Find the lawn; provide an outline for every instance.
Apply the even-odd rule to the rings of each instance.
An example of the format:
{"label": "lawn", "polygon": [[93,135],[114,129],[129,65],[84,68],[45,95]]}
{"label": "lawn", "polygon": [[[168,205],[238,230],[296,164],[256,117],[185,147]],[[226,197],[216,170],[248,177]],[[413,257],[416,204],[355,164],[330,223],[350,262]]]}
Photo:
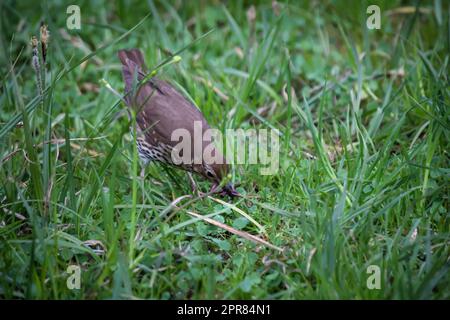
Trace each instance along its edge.
{"label": "lawn", "polygon": [[[450,7],[448,1],[258,1],[252,5],[250,1],[79,1],[81,29],[76,28],[76,11],[68,10],[71,1],[28,2],[7,0],[0,3],[0,167],[0,297],[12,299],[438,299],[450,299],[449,129],[450,125],[449,59],[450,55]],[[242,197],[196,197],[186,173],[157,163],[141,166],[130,130],[135,123],[127,117],[126,106],[120,99],[125,90],[117,50],[136,47],[143,50],[148,67],[159,77],[170,82],[197,105],[211,126],[218,129],[271,129],[279,136],[279,166],[273,175],[261,175],[261,164],[232,165],[231,177]],[[37,74],[29,38],[35,35],[39,41],[41,21],[50,31],[46,61],[41,58]],[[373,29],[367,8],[375,3],[380,10],[379,29]],[[198,187],[205,192],[211,187],[209,182],[195,176]]]}

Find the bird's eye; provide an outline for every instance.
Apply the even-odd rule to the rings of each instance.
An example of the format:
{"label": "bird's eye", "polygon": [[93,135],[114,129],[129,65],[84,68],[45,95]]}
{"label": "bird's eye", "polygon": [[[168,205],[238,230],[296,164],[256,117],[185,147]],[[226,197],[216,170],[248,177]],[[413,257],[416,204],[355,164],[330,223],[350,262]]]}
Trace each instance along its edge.
{"label": "bird's eye", "polygon": [[213,172],[207,171],[207,175],[212,178],[213,177],[215,176],[211,173]]}

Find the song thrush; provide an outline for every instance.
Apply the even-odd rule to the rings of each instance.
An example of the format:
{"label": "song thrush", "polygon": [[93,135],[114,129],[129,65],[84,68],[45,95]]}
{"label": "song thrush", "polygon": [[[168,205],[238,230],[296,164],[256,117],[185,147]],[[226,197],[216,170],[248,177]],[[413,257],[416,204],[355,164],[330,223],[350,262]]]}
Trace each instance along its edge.
{"label": "song thrush", "polygon": [[[154,77],[151,78],[144,83],[140,83],[147,75],[147,70],[142,53],[138,48],[129,50],[119,50],[118,56],[122,64],[122,73],[125,84],[125,101],[128,106],[134,109],[136,113],[137,131],[136,143],[140,158],[146,163],[153,160],[177,167],[198,174],[213,182],[212,190],[216,190],[224,177],[228,174],[229,168],[223,156],[214,148],[210,154],[215,155],[214,159],[220,159],[213,163],[204,157],[203,151],[212,141],[203,141],[203,133],[210,128],[201,111],[167,82]],[[188,131],[192,140],[191,145],[190,161],[179,162],[174,160],[172,151],[179,141],[172,141],[172,133],[177,129],[184,129]],[[227,183],[220,192],[233,196],[238,195],[231,183]],[[202,132],[201,137],[196,137],[194,133],[194,122],[201,123]],[[194,150],[194,139],[202,139],[201,150]],[[202,160],[194,161],[195,157]]]}

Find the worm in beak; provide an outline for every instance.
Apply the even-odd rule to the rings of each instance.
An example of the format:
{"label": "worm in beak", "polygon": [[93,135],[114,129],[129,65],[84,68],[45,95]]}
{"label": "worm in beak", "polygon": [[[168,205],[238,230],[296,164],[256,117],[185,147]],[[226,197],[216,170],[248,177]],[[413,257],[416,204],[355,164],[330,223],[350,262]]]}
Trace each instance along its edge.
{"label": "worm in beak", "polygon": [[220,195],[227,195],[231,197],[237,197],[241,195],[239,194],[231,183],[227,183],[222,189],[220,193],[222,194]]}

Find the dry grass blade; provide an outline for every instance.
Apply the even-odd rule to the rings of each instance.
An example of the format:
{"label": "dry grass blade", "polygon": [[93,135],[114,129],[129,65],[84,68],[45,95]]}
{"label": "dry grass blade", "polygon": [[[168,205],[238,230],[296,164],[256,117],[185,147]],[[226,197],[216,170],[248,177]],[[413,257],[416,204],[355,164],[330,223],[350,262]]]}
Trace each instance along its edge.
{"label": "dry grass blade", "polygon": [[229,97],[218,88],[210,81],[198,76],[196,76],[193,78],[201,82],[213,90],[222,100],[227,101],[229,100]]}
{"label": "dry grass blade", "polygon": [[233,204],[228,203],[222,200],[209,196],[207,197],[214,201],[226,206],[237,212],[243,216],[254,224],[259,228],[260,233],[267,235],[265,228],[255,220],[242,210],[237,207]]}
{"label": "dry grass blade", "polygon": [[213,219],[207,218],[199,214],[189,211],[188,210],[188,214],[192,216],[200,219],[211,224],[221,228],[227,231],[253,242],[257,244],[261,244],[270,248],[276,250],[283,253],[283,249],[268,242],[258,237],[253,235],[246,232],[237,230],[225,224],[219,222]]}
{"label": "dry grass blade", "polygon": [[[102,139],[105,137],[103,136],[104,137],[84,138],[74,138],[70,139],[70,144],[73,149],[77,150],[81,150],[93,157],[96,157],[103,156],[103,154],[91,149],[88,149],[85,147],[75,143],[72,141],[86,141],[93,140]],[[46,144],[51,144],[58,145],[63,144],[67,141],[66,140],[61,138],[61,139],[56,138],[48,141],[45,141],[34,146],[39,147],[41,147]]]}

